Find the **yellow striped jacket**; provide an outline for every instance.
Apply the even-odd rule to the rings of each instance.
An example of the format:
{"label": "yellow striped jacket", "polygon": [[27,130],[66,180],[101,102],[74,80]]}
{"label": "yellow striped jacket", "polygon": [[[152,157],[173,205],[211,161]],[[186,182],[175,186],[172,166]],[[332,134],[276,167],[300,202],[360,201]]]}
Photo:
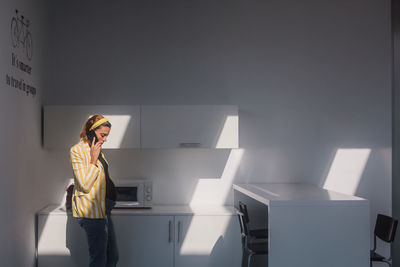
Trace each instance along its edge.
{"label": "yellow striped jacket", "polygon": [[[96,218],[106,218],[105,209],[106,183],[106,175],[101,163],[98,159],[95,165],[90,163],[91,156],[90,153],[91,149],[88,143],[81,139],[79,143],[71,147],[70,152],[70,160],[72,165],[74,177],[74,192],[72,198],[72,205],[73,217]],[[101,155],[105,160],[108,163],[103,153],[101,151]]]}

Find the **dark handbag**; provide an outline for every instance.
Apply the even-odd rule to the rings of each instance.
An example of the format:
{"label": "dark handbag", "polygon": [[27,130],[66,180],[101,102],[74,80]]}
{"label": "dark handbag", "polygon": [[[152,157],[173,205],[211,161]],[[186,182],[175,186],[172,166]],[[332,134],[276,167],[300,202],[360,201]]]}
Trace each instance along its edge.
{"label": "dark handbag", "polygon": [[66,190],[67,191],[66,200],[66,210],[68,211],[72,211],[72,197],[74,189],[74,184],[72,184],[68,186]]}

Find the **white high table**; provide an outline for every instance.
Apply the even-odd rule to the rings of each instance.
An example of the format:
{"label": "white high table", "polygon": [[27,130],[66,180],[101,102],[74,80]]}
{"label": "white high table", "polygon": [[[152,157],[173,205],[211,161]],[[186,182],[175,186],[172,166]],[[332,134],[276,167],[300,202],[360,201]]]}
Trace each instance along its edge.
{"label": "white high table", "polygon": [[316,186],[303,184],[234,184],[233,189],[268,206],[269,253],[268,258],[268,267],[275,267],[365,267],[369,267],[370,236],[369,213],[369,202],[365,199],[322,189]]}

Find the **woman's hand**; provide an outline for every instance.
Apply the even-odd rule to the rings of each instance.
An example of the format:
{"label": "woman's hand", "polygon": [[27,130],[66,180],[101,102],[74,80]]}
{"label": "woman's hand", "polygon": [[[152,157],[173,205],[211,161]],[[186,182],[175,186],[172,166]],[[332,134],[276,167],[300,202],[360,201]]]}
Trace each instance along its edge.
{"label": "woman's hand", "polygon": [[99,141],[100,142],[95,143],[95,138],[93,138],[91,146],[91,159],[90,163],[95,165],[96,163],[101,150],[101,145],[102,147],[103,142]]}

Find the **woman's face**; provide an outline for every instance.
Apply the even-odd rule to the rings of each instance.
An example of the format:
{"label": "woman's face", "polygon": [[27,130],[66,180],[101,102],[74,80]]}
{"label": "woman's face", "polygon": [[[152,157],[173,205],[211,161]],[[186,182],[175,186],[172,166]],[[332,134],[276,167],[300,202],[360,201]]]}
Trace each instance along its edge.
{"label": "woman's face", "polygon": [[109,135],[110,129],[109,127],[105,126],[100,126],[99,128],[95,130],[95,133],[99,141],[102,144],[107,141],[107,136]]}

